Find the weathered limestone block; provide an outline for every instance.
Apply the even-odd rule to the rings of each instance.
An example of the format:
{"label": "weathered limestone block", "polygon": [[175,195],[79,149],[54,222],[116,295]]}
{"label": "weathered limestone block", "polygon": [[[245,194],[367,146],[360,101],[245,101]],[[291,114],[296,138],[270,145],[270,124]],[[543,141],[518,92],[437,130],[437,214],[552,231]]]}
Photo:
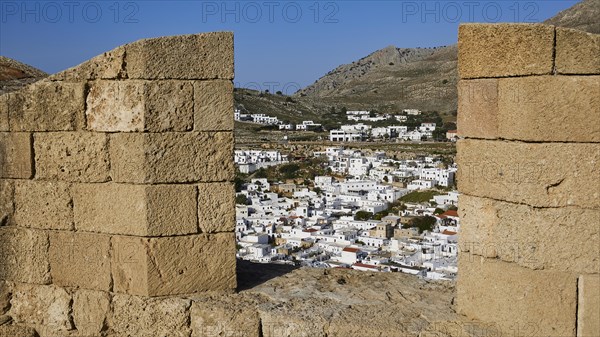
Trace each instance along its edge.
{"label": "weathered limestone block", "polygon": [[135,183],[167,183],[232,181],[234,177],[233,148],[234,143],[232,132],[210,132],[202,133],[190,132],[188,133],[155,133],[133,134],[129,133],[111,134],[110,139],[110,147],[113,181]]}
{"label": "weathered limestone block", "polygon": [[126,46],[127,77],[131,79],[232,79],[234,75],[233,38],[233,32],[214,32],[201,34],[174,36],[140,40]]}
{"label": "weathered limestone block", "polygon": [[553,71],[554,31],[554,26],[538,24],[461,24],[459,28],[458,51],[459,49],[458,64],[460,78],[474,78],[497,77],[531,75],[540,74],[549,74]]}
{"label": "weathered limestone block", "polygon": [[458,86],[458,109],[457,122],[458,132],[461,137],[478,138],[485,138],[492,139],[498,137],[498,79],[476,79],[472,80],[460,80]]}
{"label": "weathered limestone block", "polygon": [[204,233],[225,232],[233,232],[235,229],[235,187],[233,183],[208,183],[198,185],[198,216],[200,228]]}
{"label": "weathered limestone block", "polygon": [[457,176],[459,190],[464,194],[526,204],[541,207],[578,206],[584,208],[600,208],[600,181],[597,176],[600,169],[600,152],[597,144],[561,143],[530,143],[478,140],[459,140],[457,147],[457,162],[459,169]]}
{"label": "weathered limestone block", "polygon": [[[420,329],[426,325],[425,320],[420,320],[418,316],[411,312],[411,310],[391,312],[386,310],[384,305],[373,306],[371,305],[354,305],[341,309],[328,319],[330,323],[327,329],[326,337],[350,337],[373,336],[399,337],[410,336],[434,336],[436,335],[419,334]],[[438,336],[448,336],[440,334]]]}
{"label": "weathered limestone block", "polygon": [[147,238],[116,236],[112,237],[112,271],[115,292],[146,296],[161,296],[181,294],[188,294],[207,291],[233,291],[236,287],[236,274],[235,239],[233,233],[208,234],[158,238]]}
{"label": "weathered limestone block", "polygon": [[71,131],[79,129],[83,126],[83,115],[85,103],[85,83],[72,83],[54,82],[43,80],[26,87],[18,92],[9,94],[8,102],[9,108],[9,118],[11,131]]}
{"label": "weathered limestone block", "polygon": [[198,233],[196,190],[195,186],[183,185],[137,185],[109,183],[107,184],[78,184],[74,186],[73,196],[76,229],[82,231],[143,236],[162,236]]}
{"label": "weathered limestone block", "polygon": [[538,76],[532,77],[499,79],[498,117],[499,123],[498,135],[505,139],[515,139],[527,141],[586,142],[600,142],[600,80],[600,76]]}
{"label": "weathered limestone block", "polygon": [[[318,299],[305,301],[293,301],[285,303],[263,305],[259,307],[259,311],[262,329],[262,336],[267,337],[324,337],[328,336],[326,329],[327,324],[333,313],[329,311],[327,315],[322,315],[321,310],[315,309],[323,306],[332,311],[339,309],[335,306],[329,305],[324,305],[323,300]],[[315,310],[319,310],[319,315],[314,313]]]}
{"label": "weathered limestone block", "polygon": [[48,248],[49,244],[47,234],[43,231],[14,227],[0,227],[0,279],[9,281],[42,284],[46,284],[50,283],[50,266],[48,260]]}
{"label": "weathered limestone block", "polygon": [[103,328],[109,312],[110,306],[110,299],[109,294],[101,291],[81,290],[77,290],[73,295],[73,306],[72,313],[75,326],[78,332],[83,336],[99,336]]}
{"label": "weathered limestone block", "polygon": [[561,74],[600,74],[600,38],[600,34],[593,34],[569,28],[556,27],[556,71]]}
{"label": "weathered limestone block", "polygon": [[110,255],[110,236],[75,232],[54,231],[49,234],[50,243],[49,250],[49,258],[53,284],[61,286],[77,287],[85,289],[109,291],[111,284]]}
{"label": "weathered limestone block", "polygon": [[87,99],[87,108],[86,113],[88,130],[112,132],[119,131],[149,131],[153,132],[170,131],[189,131],[193,129],[194,113],[194,98],[193,85],[191,81],[154,81],[131,80],[127,81],[98,81],[92,82]]}
{"label": "weathered limestone block", "polygon": [[0,132],[0,178],[9,178],[28,179],[32,177],[33,173],[32,142],[32,137],[30,133],[12,133]]}
{"label": "weathered limestone block", "polygon": [[502,262],[497,260],[459,254],[459,266],[460,274],[457,281],[457,312],[470,318],[484,322],[495,323],[501,333],[494,335],[541,336],[575,336],[575,324],[577,289],[577,275],[565,272],[538,270],[533,270],[521,267],[513,263]]}
{"label": "weathered limestone block", "polygon": [[42,327],[48,333],[53,332],[55,336],[65,335],[68,330],[72,330],[73,326],[69,317],[71,296],[65,289],[50,285],[51,286],[23,284],[16,284],[11,302],[11,308],[9,312],[15,323],[28,325],[38,327]]}
{"label": "weathered limestone block", "polygon": [[50,76],[48,80],[58,81],[81,82],[88,80],[103,79],[122,79],[126,78],[125,46],[121,46],[97,56],[77,66],[68,69],[59,73]]}
{"label": "weathered limestone block", "polygon": [[14,222],[13,215],[14,217],[14,185],[12,180],[4,180],[0,179],[0,226],[8,225],[12,225]]}
{"label": "weathered limestone block", "polygon": [[78,132],[62,132],[58,133],[35,133],[34,140],[36,171],[36,178],[51,180],[59,180],[73,182],[103,182],[109,180],[109,164],[107,135],[100,133]]}
{"label": "weathered limestone block", "polygon": [[48,181],[23,180],[15,181],[15,215],[14,213],[15,224],[22,227],[26,227],[44,229],[69,230],[73,229],[73,214],[70,187],[69,183]]}
{"label": "weathered limestone block", "polygon": [[9,106],[8,99],[9,95],[7,94],[3,94],[5,95],[0,95],[0,132],[4,132],[9,131]]}
{"label": "weathered limestone block", "polygon": [[186,337],[190,335],[189,323],[189,309],[191,304],[190,300],[179,298],[159,298],[157,299],[134,296],[115,294],[112,300],[112,310],[108,317],[109,336],[165,336]]}
{"label": "weathered limestone block", "polygon": [[261,333],[261,325],[256,305],[259,304],[250,297],[242,296],[237,294],[231,296],[227,295],[215,296],[193,300],[190,311],[190,324],[192,331],[192,337],[231,336],[258,337]]}
{"label": "weathered limestone block", "polygon": [[34,328],[21,325],[2,325],[0,328],[0,337],[39,337]]}
{"label": "weathered limestone block", "polygon": [[219,79],[234,79],[233,32],[215,32],[201,34],[174,36],[140,40],[117,48],[107,52],[77,66],[51,76],[49,80],[79,81],[99,79]]}
{"label": "weathered limestone block", "polygon": [[530,206],[504,202],[462,194],[459,199],[459,210],[461,217],[461,231],[459,239],[459,246],[462,253],[501,259],[508,262],[515,262],[521,266],[530,268],[583,273],[600,273],[600,210],[582,209],[574,207],[554,208],[534,208]]}
{"label": "weathered limestone block", "polygon": [[600,336],[600,320],[598,319],[600,316],[600,275],[587,274],[579,276],[578,287],[578,293],[577,334],[578,337],[587,337]]}
{"label": "weathered limestone block", "polygon": [[195,108],[194,131],[233,131],[234,121],[233,115],[234,107],[233,83],[229,80],[212,80],[210,81],[197,81],[194,85],[194,104]]}
{"label": "weathered limestone block", "polygon": [[12,284],[9,283],[4,281],[0,281],[0,315],[5,315],[3,314],[7,313],[10,308],[10,301],[12,297]]}

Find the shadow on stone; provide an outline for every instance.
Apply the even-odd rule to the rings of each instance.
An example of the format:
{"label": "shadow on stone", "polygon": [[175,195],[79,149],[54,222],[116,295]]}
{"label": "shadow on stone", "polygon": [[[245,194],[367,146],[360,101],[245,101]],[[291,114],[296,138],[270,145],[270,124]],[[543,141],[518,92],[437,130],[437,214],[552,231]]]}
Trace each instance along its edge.
{"label": "shadow on stone", "polygon": [[269,264],[255,263],[243,260],[237,260],[237,282],[238,284],[237,291],[247,290],[262,284],[274,278],[282,276],[291,272],[299,268],[300,267],[280,264]]}

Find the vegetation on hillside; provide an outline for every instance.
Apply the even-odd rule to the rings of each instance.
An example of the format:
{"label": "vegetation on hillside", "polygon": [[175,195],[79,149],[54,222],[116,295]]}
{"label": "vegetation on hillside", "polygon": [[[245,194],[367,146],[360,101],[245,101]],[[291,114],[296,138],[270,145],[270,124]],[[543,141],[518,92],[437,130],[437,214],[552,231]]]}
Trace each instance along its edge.
{"label": "vegetation on hillside", "polygon": [[410,203],[428,203],[435,195],[439,195],[443,194],[439,192],[434,190],[427,190],[425,191],[414,191],[409,193],[405,195],[399,199],[401,202]]}

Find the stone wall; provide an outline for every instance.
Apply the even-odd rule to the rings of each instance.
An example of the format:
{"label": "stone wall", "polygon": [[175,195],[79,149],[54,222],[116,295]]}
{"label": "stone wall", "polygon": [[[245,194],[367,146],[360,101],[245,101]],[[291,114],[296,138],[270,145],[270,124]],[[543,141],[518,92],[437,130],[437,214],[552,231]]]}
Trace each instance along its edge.
{"label": "stone wall", "polygon": [[459,28],[459,70],[460,74],[458,124],[459,134],[463,139],[458,142],[458,152],[461,228],[457,304],[458,312],[470,318],[493,324],[506,336],[600,336],[600,178],[600,36],[569,29],[537,24],[465,24]]}
{"label": "stone wall", "polygon": [[[143,40],[117,48],[80,65],[33,84],[19,91],[0,96],[0,290],[2,323],[12,319],[13,325],[33,328],[42,336],[97,336],[122,324],[136,324],[123,313],[121,322],[108,323],[107,312],[127,311],[143,298],[189,294],[211,291],[230,293],[236,289],[236,268],[234,228],[233,97],[233,35],[229,33],[210,33]],[[186,319],[182,313],[189,309],[190,301],[174,297],[146,311],[162,319],[172,318],[163,329],[168,335],[168,325]]]}

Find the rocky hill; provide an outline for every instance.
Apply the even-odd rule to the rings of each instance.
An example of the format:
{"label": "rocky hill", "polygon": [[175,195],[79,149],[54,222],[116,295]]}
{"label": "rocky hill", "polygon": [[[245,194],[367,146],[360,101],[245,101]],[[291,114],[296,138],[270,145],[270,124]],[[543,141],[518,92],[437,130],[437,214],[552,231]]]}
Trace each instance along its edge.
{"label": "rocky hill", "polygon": [[303,96],[320,99],[325,102],[343,104],[353,109],[364,108],[375,109],[385,112],[399,111],[404,108],[415,108],[428,111],[435,110],[441,113],[450,113],[456,109],[457,59],[457,48],[456,45],[433,48],[397,48],[393,46],[386,47],[350,64],[341,65],[324,76],[311,85],[298,92],[296,96]]}
{"label": "rocky hill", "polygon": [[[427,111],[437,110],[443,117],[449,118],[457,106],[457,45],[436,48],[397,48],[393,46],[386,47],[350,64],[341,65],[320,78],[313,84],[299,91],[296,95],[308,97],[325,103],[343,105],[354,108],[374,108],[381,111],[396,111],[403,108],[415,108]],[[600,0],[585,0],[549,19],[544,23],[565,27],[573,28],[593,33],[600,33]]]}
{"label": "rocky hill", "polygon": [[0,55],[0,94],[17,90],[25,85],[35,82],[43,78],[49,76],[45,72],[12,59]]}
{"label": "rocky hill", "polygon": [[600,0],[584,0],[565,10],[560,12],[555,16],[545,21],[544,23],[550,24],[558,26],[572,28],[596,34],[600,34]]}

